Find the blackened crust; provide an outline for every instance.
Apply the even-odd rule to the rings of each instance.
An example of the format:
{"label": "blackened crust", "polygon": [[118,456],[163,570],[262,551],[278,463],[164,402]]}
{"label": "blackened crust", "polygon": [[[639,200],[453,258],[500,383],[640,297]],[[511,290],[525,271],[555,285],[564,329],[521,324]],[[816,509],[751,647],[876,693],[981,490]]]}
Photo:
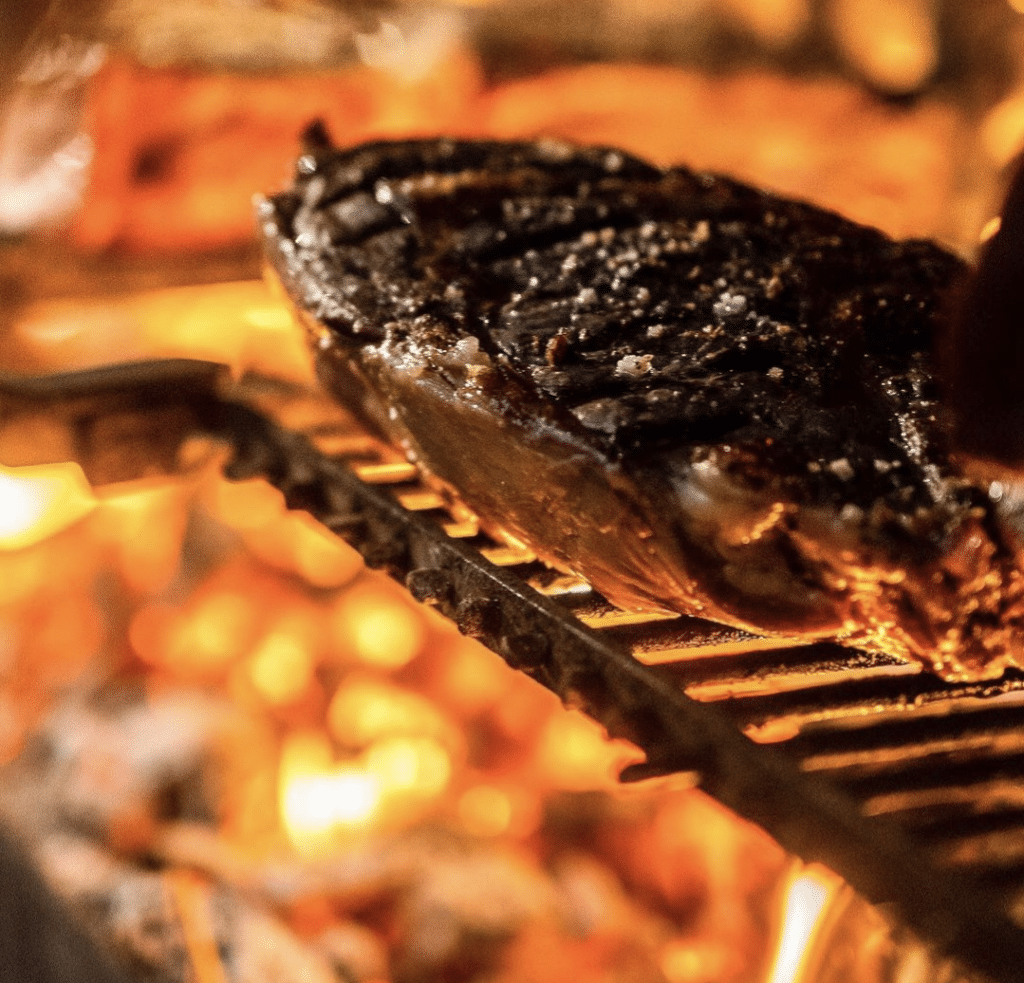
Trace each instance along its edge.
{"label": "blackened crust", "polygon": [[322,373],[334,392],[462,497],[488,523],[524,540],[550,560],[581,573],[618,603],[696,613],[769,632],[827,635],[916,657],[947,675],[992,675],[1015,660],[1020,644],[1020,588],[1014,541],[988,496],[961,477],[946,451],[938,423],[930,354],[944,293],[964,272],[959,260],[929,242],[899,242],[806,204],[788,201],[723,178],[653,167],[617,150],[572,148],[560,143],[432,142],[379,143],[341,152],[320,141],[299,159],[294,186],[260,205],[259,216],[268,259],[316,339]]}

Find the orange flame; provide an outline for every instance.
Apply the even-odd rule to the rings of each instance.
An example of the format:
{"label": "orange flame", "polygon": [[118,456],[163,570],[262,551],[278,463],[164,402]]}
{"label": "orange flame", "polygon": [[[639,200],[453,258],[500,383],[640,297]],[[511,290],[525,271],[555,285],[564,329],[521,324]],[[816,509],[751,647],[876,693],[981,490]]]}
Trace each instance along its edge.
{"label": "orange flame", "polygon": [[383,669],[398,669],[407,664],[421,649],[425,639],[424,623],[419,613],[391,593],[372,587],[354,590],[345,595],[338,607],[335,621],[339,634],[350,644],[358,658],[365,663]]}
{"label": "orange flame", "polygon": [[810,865],[794,872],[784,892],[783,922],[778,945],[768,983],[801,983],[811,948],[819,932],[831,901],[836,895],[840,882],[838,877],[826,869],[816,865]]}
{"label": "orange flame", "polygon": [[376,777],[357,767],[335,764],[329,742],[325,735],[314,733],[299,733],[286,739],[281,758],[280,805],[285,829],[295,847],[303,853],[317,853],[329,847],[336,833],[343,828],[363,825],[373,817],[380,805],[381,789]]}
{"label": "orange flame", "polygon": [[557,788],[576,791],[583,791],[603,789],[610,790],[618,787],[617,774],[625,764],[638,759],[638,751],[625,741],[609,739],[601,726],[579,711],[571,710],[552,714],[544,726],[539,743],[539,767],[543,775]]}
{"label": "orange flame", "polygon": [[95,508],[96,500],[80,467],[76,464],[65,464],[10,468],[0,467],[0,550],[15,550],[25,548],[43,540],[78,521]]}
{"label": "orange flame", "polygon": [[472,834],[483,837],[497,836],[506,832],[511,825],[513,809],[510,797],[506,792],[492,785],[483,784],[474,786],[463,793],[458,802],[458,814],[465,828]]}

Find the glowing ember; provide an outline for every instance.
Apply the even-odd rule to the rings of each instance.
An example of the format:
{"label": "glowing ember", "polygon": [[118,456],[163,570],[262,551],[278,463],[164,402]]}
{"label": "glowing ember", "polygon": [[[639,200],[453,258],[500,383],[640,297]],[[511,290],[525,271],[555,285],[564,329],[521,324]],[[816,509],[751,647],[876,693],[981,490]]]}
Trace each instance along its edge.
{"label": "glowing ember", "polygon": [[450,758],[445,750],[438,742],[425,738],[394,738],[375,743],[367,752],[365,757],[367,773],[378,776],[385,795],[392,796],[410,795],[416,797],[430,798],[439,795],[446,787],[450,778],[452,769]]}
{"label": "glowing ember", "polygon": [[79,466],[74,464],[31,467],[12,469],[0,466],[0,550],[14,550],[21,549],[46,539],[83,518],[95,507],[96,501]]}
{"label": "glowing ember", "polygon": [[795,874],[787,888],[782,928],[775,961],[767,983],[801,983],[801,973],[814,938],[822,923],[829,901],[834,897],[840,882],[836,876],[823,868],[810,866]]}
{"label": "glowing ember", "polygon": [[331,734],[347,747],[361,748],[381,739],[398,736],[421,736],[444,741],[450,745],[458,739],[457,730],[430,701],[414,693],[402,690],[394,686],[354,673],[338,689],[329,707],[327,719]]}
{"label": "glowing ember", "polygon": [[371,589],[354,591],[343,598],[338,608],[336,624],[340,635],[347,637],[361,661],[383,669],[397,669],[407,664],[419,652],[424,640],[423,623],[406,604],[400,603],[396,598]]}
{"label": "glowing ember", "polygon": [[249,599],[233,591],[211,593],[200,600],[189,618],[179,621],[171,631],[164,652],[165,658],[180,670],[191,670],[196,672],[215,671],[225,667],[244,652],[250,640],[255,612]]}
{"label": "glowing ember", "polygon": [[381,794],[379,786],[372,775],[352,768],[340,768],[327,773],[294,778],[286,784],[282,798],[282,812],[287,831],[297,849],[304,852],[314,852],[323,844],[326,837],[341,827],[362,824],[372,816],[379,805]]}
{"label": "glowing ember", "polygon": [[281,812],[286,831],[295,847],[303,852],[316,852],[330,845],[331,836],[343,828],[364,824],[377,811],[381,797],[381,787],[375,776],[359,768],[335,764],[329,743],[322,734],[292,734],[286,741],[281,753]]}
{"label": "glowing ember", "polygon": [[512,820],[512,804],[508,795],[500,789],[490,785],[477,785],[465,791],[458,801],[458,815],[468,831],[478,836],[497,836],[507,831]]}
{"label": "glowing ember", "polygon": [[284,630],[279,630],[268,635],[260,644],[251,658],[249,673],[254,686],[269,703],[279,705],[294,701],[305,691],[311,680],[314,668],[310,654],[300,639]]}
{"label": "glowing ember", "polygon": [[628,762],[636,759],[636,750],[624,742],[611,742],[605,737],[602,727],[576,710],[552,715],[545,725],[540,741],[539,764],[541,771],[555,787],[580,791],[616,787],[618,771]]}

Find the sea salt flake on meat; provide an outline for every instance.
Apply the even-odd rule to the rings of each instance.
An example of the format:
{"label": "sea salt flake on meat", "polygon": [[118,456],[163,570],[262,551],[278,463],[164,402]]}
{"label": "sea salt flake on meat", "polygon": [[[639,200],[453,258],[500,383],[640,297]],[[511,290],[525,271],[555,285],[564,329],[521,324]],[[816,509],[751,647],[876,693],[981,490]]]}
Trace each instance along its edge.
{"label": "sea salt flake on meat", "polygon": [[599,399],[581,405],[572,409],[573,414],[586,428],[613,435],[626,420],[627,415],[621,404],[611,399]]}
{"label": "sea salt flake on meat", "polygon": [[615,375],[630,378],[638,378],[648,373],[652,370],[653,355],[648,354],[641,356],[629,355],[625,356],[618,361],[615,368]]}
{"label": "sea salt flake on meat", "polygon": [[720,295],[719,299],[713,306],[713,311],[716,317],[723,319],[727,317],[741,314],[747,309],[747,298],[741,294],[735,294],[725,291]]}
{"label": "sea salt flake on meat", "polygon": [[827,466],[829,471],[837,477],[844,481],[852,480],[855,475],[854,470],[848,459],[844,457],[831,461]]}

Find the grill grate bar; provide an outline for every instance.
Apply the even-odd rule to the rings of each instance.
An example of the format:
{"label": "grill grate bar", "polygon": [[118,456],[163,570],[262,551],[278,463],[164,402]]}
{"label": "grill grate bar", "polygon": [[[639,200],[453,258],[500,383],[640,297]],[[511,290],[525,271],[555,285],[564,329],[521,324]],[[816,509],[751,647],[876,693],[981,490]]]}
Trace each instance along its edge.
{"label": "grill grate bar", "polygon": [[837,770],[830,773],[831,780],[842,786],[859,800],[863,800],[906,793],[937,793],[947,788],[960,792],[967,789],[983,789],[1000,785],[1024,783],[1024,754],[957,760],[945,755],[937,756],[937,760],[913,761],[887,764],[872,768],[864,765],[853,774],[848,773],[851,769]]}
{"label": "grill grate bar", "polygon": [[774,720],[786,718],[806,724],[826,721],[855,720],[871,715],[905,714],[930,709],[951,710],[964,700],[985,700],[1024,690],[1024,680],[1019,672],[1008,672],[1006,677],[996,682],[948,683],[928,674],[920,673],[898,678],[874,676],[801,691],[750,697],[722,703],[722,711],[742,727],[762,726]]}
{"label": "grill grate bar", "polygon": [[[756,651],[786,652],[797,658],[796,648],[814,648],[814,658],[824,659],[827,652],[837,653],[840,647],[824,643],[814,644],[808,640],[768,638],[731,627],[690,617],[674,616],[671,620],[655,623],[643,623],[632,625],[613,625],[608,628],[609,635],[616,643],[631,649],[637,657],[649,664],[677,659],[691,659],[695,653],[714,653],[716,662],[729,655],[738,655]],[[849,658],[843,654],[843,662]]]}
{"label": "grill grate bar", "polygon": [[[752,692],[756,695],[794,687],[813,687],[821,685],[820,677],[840,675],[843,682],[857,679],[866,674],[876,680],[887,674],[903,678],[920,674],[920,668],[890,657],[855,652],[845,659],[839,646],[811,644],[802,647],[752,649],[741,654],[706,655],[706,650],[698,646],[688,659],[663,665],[663,671],[676,679],[679,685],[687,688],[705,685],[753,682],[759,684]],[[634,653],[644,664],[649,664],[642,653]]]}
{"label": "grill grate bar", "polygon": [[952,809],[938,815],[932,812],[916,816],[911,812],[901,817],[902,826],[912,828],[917,838],[926,843],[941,843],[989,833],[1011,832],[1018,835],[1024,824],[1024,808],[1003,808],[990,812],[977,812],[977,805],[973,804],[970,812],[958,812]]}
{"label": "grill grate bar", "polygon": [[1024,742],[1024,707],[1015,699],[1011,705],[1001,704],[998,699],[992,703],[972,702],[966,707],[961,703],[944,708],[947,712],[908,714],[882,722],[878,721],[862,726],[839,729],[811,728],[793,738],[789,745],[791,753],[805,759],[820,755],[837,755],[862,753],[877,754],[889,748],[905,749],[945,742],[950,744],[973,743],[981,739],[994,742],[1003,739]]}

